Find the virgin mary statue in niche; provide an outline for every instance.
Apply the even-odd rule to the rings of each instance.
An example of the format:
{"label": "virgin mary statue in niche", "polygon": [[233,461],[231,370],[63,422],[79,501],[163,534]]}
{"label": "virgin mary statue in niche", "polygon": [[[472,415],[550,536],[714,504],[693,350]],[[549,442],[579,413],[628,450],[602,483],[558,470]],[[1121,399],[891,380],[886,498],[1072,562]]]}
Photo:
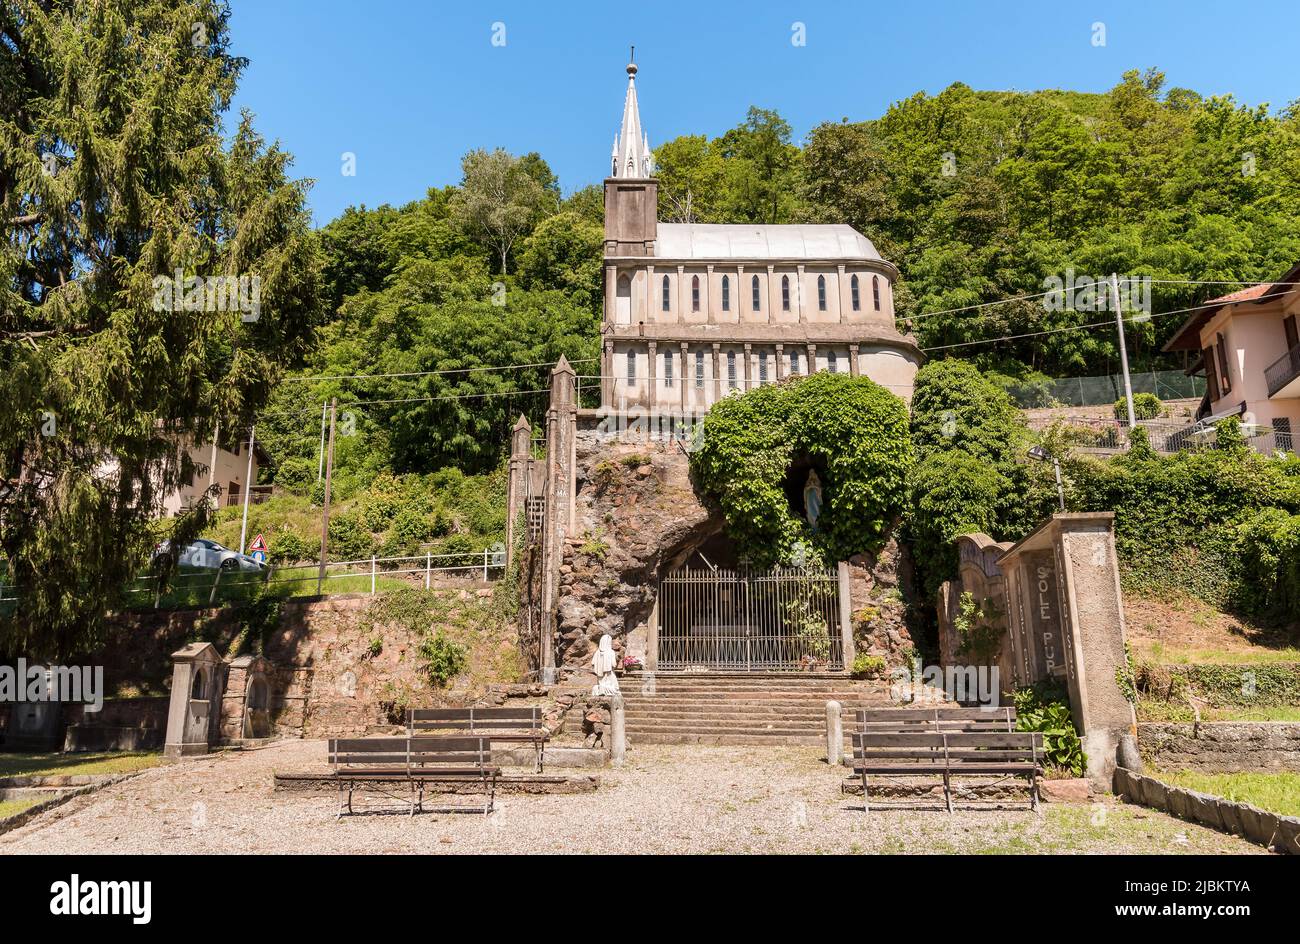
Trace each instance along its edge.
{"label": "virgin mary statue in niche", "polygon": [[814,534],[818,531],[818,522],[822,508],[822,487],[815,470],[810,469],[806,483],[803,490],[803,495],[806,517]]}

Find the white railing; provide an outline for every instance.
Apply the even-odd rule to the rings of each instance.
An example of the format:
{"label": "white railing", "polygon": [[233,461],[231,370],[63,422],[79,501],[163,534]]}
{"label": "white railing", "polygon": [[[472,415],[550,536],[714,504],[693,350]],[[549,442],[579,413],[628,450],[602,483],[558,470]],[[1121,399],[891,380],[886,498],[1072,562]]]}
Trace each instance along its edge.
{"label": "white railing", "polygon": [[[386,557],[375,556],[354,560],[328,562],[322,578],[319,561],[280,566],[274,565],[261,572],[236,570],[194,571],[177,574],[166,589],[167,594],[188,591],[207,592],[209,604],[215,602],[222,591],[262,584],[272,585],[322,582],[322,593],[326,592],[326,582],[341,579],[369,578],[369,594],[379,593],[379,578],[404,577],[414,586],[422,582],[425,589],[430,587],[435,576],[459,575],[463,576],[478,575],[486,582],[499,575],[505,566],[504,550],[489,548],[482,551],[450,554]],[[163,596],[157,574],[139,575],[126,594],[152,594],[154,608],[159,608]],[[0,604],[20,601],[17,585],[0,581]]]}

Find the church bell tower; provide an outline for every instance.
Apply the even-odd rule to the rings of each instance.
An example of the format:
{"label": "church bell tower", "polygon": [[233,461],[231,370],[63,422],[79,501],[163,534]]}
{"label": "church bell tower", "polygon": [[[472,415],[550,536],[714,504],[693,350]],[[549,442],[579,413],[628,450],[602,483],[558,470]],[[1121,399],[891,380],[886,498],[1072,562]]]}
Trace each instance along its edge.
{"label": "church bell tower", "polygon": [[628,83],[620,133],[615,139],[611,159],[611,172],[604,182],[605,226],[604,256],[648,256],[653,254],[657,230],[657,181],[654,177],[653,156],[640,121],[635,83],[637,68],[633,60],[627,67]]}

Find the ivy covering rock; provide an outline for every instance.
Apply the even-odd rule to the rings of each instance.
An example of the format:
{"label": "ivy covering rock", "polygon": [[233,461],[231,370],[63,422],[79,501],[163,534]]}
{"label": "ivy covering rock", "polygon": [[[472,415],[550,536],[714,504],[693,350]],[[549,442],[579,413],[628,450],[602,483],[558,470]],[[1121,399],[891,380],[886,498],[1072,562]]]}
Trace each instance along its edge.
{"label": "ivy covering rock", "polygon": [[[837,561],[879,548],[902,513],[906,497],[906,479],[914,461],[905,402],[867,378],[824,372],[754,389],[718,402],[705,418],[701,446],[692,456],[692,469],[703,492],[720,505],[729,535],[752,566]],[[823,486],[823,511],[814,529],[790,499],[787,478],[799,462],[815,470]]]}

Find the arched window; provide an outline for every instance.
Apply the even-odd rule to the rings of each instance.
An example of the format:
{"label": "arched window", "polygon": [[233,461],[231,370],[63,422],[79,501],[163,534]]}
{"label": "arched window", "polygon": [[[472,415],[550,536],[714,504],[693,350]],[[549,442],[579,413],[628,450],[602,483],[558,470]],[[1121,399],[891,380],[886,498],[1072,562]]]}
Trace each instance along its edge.
{"label": "arched window", "polygon": [[628,351],[627,356],[627,381],[628,385],[635,385],[637,376],[637,369],[636,362],[637,356],[635,351]]}
{"label": "arched window", "polygon": [[790,311],[790,285],[788,276],[783,275],[781,287],[782,305],[782,310],[787,312]]}
{"label": "arched window", "polygon": [[737,382],[736,353],[730,350],[727,354],[727,364],[728,386],[732,389],[736,388]]}
{"label": "arched window", "polygon": [[879,311],[881,308],[880,294],[879,277],[873,275],[872,281],[873,303],[874,310]]}
{"label": "arched window", "polygon": [[851,279],[851,298],[852,310],[856,311],[860,310],[860,304],[859,281],[858,277],[855,273]]}
{"label": "arched window", "polygon": [[762,385],[768,383],[768,355],[766,351],[761,351],[759,354],[759,384]]}
{"label": "arched window", "polygon": [[837,356],[834,351],[830,351],[827,356],[828,370],[831,373],[837,373],[838,369],[837,360]]}
{"label": "arched window", "polygon": [[701,351],[697,351],[695,357],[695,386],[702,389],[704,385],[705,370],[704,363],[704,353]]}
{"label": "arched window", "polygon": [[818,306],[820,311],[827,311],[826,292],[826,281],[824,275],[818,275]]}
{"label": "arched window", "polygon": [[698,275],[692,276],[692,311],[697,312],[700,310],[700,280]]}
{"label": "arched window", "polygon": [[195,667],[194,674],[190,696],[192,700],[203,700],[207,698],[206,671],[203,667]]}
{"label": "arched window", "polygon": [[666,312],[670,310],[670,282],[669,278],[666,274],[662,280],[662,310]]}
{"label": "arched window", "polygon": [[729,277],[725,275],[722,277],[721,290],[721,309],[724,311],[730,311],[730,294]]}
{"label": "arched window", "polygon": [[664,377],[664,386],[671,389],[674,385],[674,358],[672,350],[667,350],[664,355],[664,366],[665,370]]}
{"label": "arched window", "polygon": [[790,373],[793,375],[800,373],[800,361],[799,352],[796,350],[790,352],[789,359]]}
{"label": "arched window", "polygon": [[754,275],[752,278],[752,310],[757,312],[761,310],[761,301],[760,284],[758,276]]}

